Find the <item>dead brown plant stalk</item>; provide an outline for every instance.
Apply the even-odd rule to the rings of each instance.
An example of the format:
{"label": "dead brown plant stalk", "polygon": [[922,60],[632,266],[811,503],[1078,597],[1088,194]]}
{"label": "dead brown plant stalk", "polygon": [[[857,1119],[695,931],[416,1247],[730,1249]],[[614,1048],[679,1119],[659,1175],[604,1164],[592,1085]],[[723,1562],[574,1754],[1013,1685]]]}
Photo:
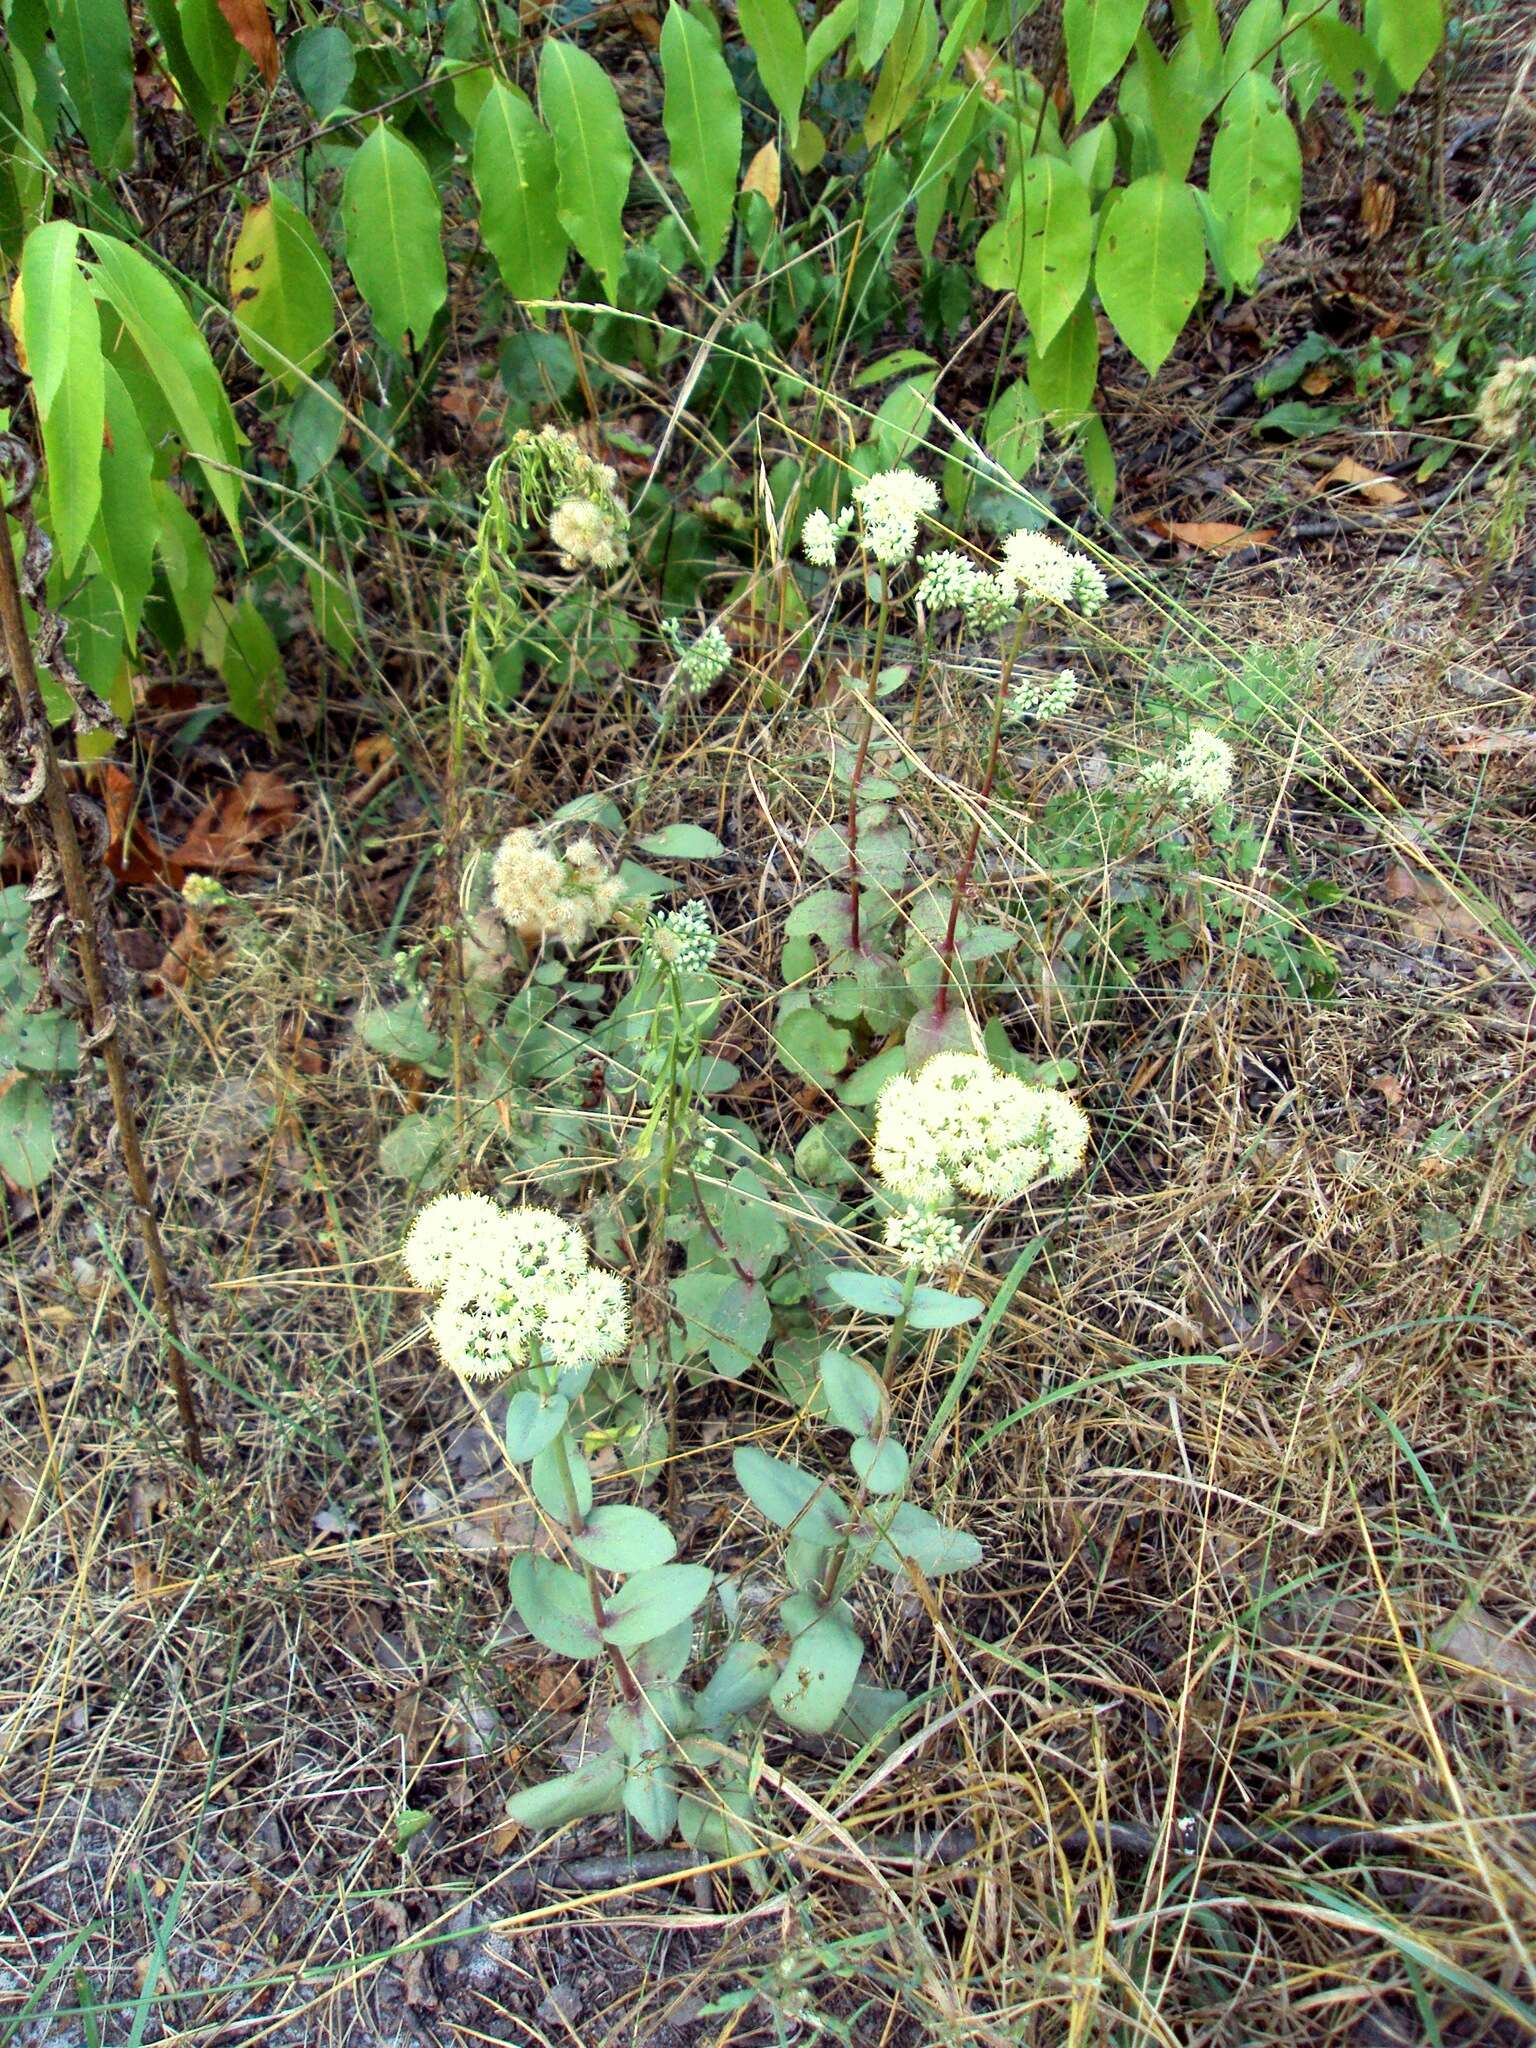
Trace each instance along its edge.
{"label": "dead brown plant stalk", "polygon": [[189,1464],[201,1471],[204,1461],[199,1416],[179,1333],[171,1278],[160,1235],[155,1203],[139,1139],[136,1104],[98,938],[96,913],[75,823],[39,682],[23,609],[21,588],[9,533],[36,480],[36,461],[22,443],[8,435],[0,445],[0,474],[20,473],[16,493],[6,497],[0,528],[0,630],[23,729],[36,752],[52,844],[59,866],[73,944],[85,991],[89,1027],[81,1048],[96,1051],[105,1068],[122,1158],[145,1252],[155,1310],[162,1326],[164,1357],[180,1420],[184,1454]]}

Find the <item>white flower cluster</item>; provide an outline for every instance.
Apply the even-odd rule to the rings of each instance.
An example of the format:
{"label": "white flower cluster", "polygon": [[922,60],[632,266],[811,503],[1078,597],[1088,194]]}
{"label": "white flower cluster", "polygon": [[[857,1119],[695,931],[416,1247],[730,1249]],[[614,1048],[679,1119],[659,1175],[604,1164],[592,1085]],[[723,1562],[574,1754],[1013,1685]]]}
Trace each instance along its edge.
{"label": "white flower cluster", "polygon": [[706,689],[729,669],[732,659],[732,650],[724,633],[716,623],[706,628],[687,646],[680,648],[677,663],[677,676],[696,694]]}
{"label": "white flower cluster", "polygon": [[1190,806],[1209,807],[1224,801],[1231,792],[1234,770],[1234,754],[1230,744],[1208,729],[1197,726],[1171,760],[1151,763],[1141,772],[1144,785]]}
{"label": "white flower cluster", "polygon": [[1053,719],[1062,716],[1076,700],[1081,687],[1076,672],[1065,667],[1052,678],[1019,678],[1011,685],[1005,701],[1005,718],[1012,724]]}
{"label": "white flower cluster", "polygon": [[1536,436],[1536,356],[1518,359],[1508,358],[1502,362],[1485,384],[1477,400],[1475,414],[1481,438],[1490,445],[1506,445],[1528,436]]}
{"label": "white flower cluster", "polygon": [[965,1233],[958,1221],[933,1211],[909,1207],[888,1215],[884,1227],[884,1240],[888,1249],[898,1256],[903,1265],[930,1273],[963,1264],[965,1250]]}
{"label": "white flower cluster", "polygon": [[720,943],[708,910],[702,901],[695,899],[682,905],[652,916],[647,925],[645,943],[656,960],[682,974],[706,972],[713,962]]}
{"label": "white flower cluster", "polygon": [[836,520],[818,509],[807,516],[801,531],[801,547],[807,561],[814,566],[829,569],[835,567],[839,549],[852,521],[853,508],[849,505]]}
{"label": "white flower cluster", "polygon": [[1017,1199],[1038,1183],[1066,1177],[1080,1168],[1090,1134],[1087,1120],[1072,1098],[1062,1091],[1031,1085],[998,1069],[981,1055],[941,1052],[915,1072],[891,1077],[878,1100],[872,1147],[873,1168],[896,1195],[916,1209],[940,1209],[959,1192],[996,1203]]}
{"label": "white flower cluster", "polygon": [[628,548],[623,515],[616,508],[587,497],[571,495],[554,505],[549,518],[549,538],[560,554],[561,565],[568,570],[595,569],[607,571],[619,568],[627,560]]}
{"label": "white flower cluster", "polygon": [[932,481],[906,468],[878,473],[855,487],[853,494],[862,518],[864,547],[877,563],[891,567],[905,562],[916,552],[919,520],[937,510],[939,492]]}
{"label": "white flower cluster", "polygon": [[543,843],[534,831],[524,828],[509,833],[497,849],[492,868],[492,900],[508,927],[528,939],[557,938],[573,950],[610,919],[624,891],[619,875],[609,869],[598,846],[590,839],[577,840],[562,857]]}
{"label": "white flower cluster", "polygon": [[1020,529],[1009,535],[1004,544],[1002,578],[1006,586],[1017,589],[1022,601],[1072,605],[1091,618],[1107,601],[1107,583],[1096,565],[1078,550],[1068,549],[1044,533]]}
{"label": "white flower cluster", "polygon": [[530,1206],[508,1210],[484,1196],[451,1194],[437,1198],[419,1213],[403,1245],[402,1258],[413,1283],[439,1297],[429,1321],[443,1361],[470,1379],[501,1379],[529,1363],[536,1343],[541,1362],[563,1370],[583,1370],[619,1356],[629,1340],[628,1292],[622,1278],[591,1265],[581,1231],[551,1210]]}
{"label": "white flower cluster", "polygon": [[1013,614],[1012,587],[1004,578],[981,569],[966,556],[954,550],[933,551],[921,558],[924,574],[914,593],[916,601],[930,611],[960,609],[967,629],[978,632],[995,631]]}

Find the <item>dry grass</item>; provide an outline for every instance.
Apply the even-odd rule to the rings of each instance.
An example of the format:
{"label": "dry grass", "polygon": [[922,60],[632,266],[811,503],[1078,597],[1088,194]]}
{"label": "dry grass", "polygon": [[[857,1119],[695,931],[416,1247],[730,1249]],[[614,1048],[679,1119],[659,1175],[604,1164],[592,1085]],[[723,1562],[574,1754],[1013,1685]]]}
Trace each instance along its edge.
{"label": "dry grass", "polygon": [[[385,978],[366,879],[372,838],[399,867],[430,843],[430,818],[404,781],[361,823],[323,789],[210,981],[154,1005],[140,1073],[155,1090],[148,1128],[219,1451],[206,1482],[180,1477],[98,1103],[81,1091],[73,1169],[14,1230],[4,1386],[1,2036],[43,2040],[771,2040],[766,2008],[700,2018],[701,2003],[791,1960],[815,2009],[858,2041],[1362,2043],[1516,2041],[1532,2029],[1533,1808],[1529,1406],[1535,1388],[1528,1171],[1533,1116],[1531,930],[1527,702],[1506,679],[1498,618],[1463,622],[1453,576],[1394,564],[1330,619],[1339,585],[1284,568],[1212,594],[1200,620],[1230,644],[1327,625],[1328,761],[1307,775],[1278,728],[1245,762],[1245,800],[1345,890],[1321,928],[1341,967],[1333,1004],[1303,1005],[1221,950],[1164,972],[1097,1022],[1034,1006],[1026,977],[997,998],[1022,1048],[1079,1060],[1099,1164],[1056,1210],[996,1231],[972,1284],[1008,1299],[970,1377],[947,1338],[913,1361],[896,1397],[909,1437],[934,1436],[921,1490],[984,1539],[986,1566],[940,1599],[902,1588],[864,1602],[880,1676],[927,1698],[895,1758],[857,1763],[769,1743],[777,1847],[764,1900],[729,1880],[627,1880],[572,1895],[527,1881],[532,1849],[501,1822],[506,1791],[581,1739],[582,1692],[505,1620],[504,1560],[522,1525],[482,1430],[418,1342],[388,1259],[406,1204],[372,1162],[400,1102],[351,1025]],[[712,794],[738,859],[716,900],[742,997],[731,1049],[751,1073],[838,699],[815,708],[734,702],[677,738],[650,823]],[[956,835],[976,731],[960,681],[935,699],[912,818],[935,860]],[[1132,599],[1109,614],[1093,703],[1070,754],[1022,762],[1015,804],[1092,753],[1098,718],[1127,712],[1146,612]],[[690,1409],[684,1447],[694,1555],[733,1544],[712,1397]],[[874,1861],[864,1842],[952,1824],[972,1834],[947,1863]],[[751,1111],[774,1142],[805,1128],[804,1094],[775,1082]],[[585,774],[576,705],[535,814]],[[728,1435],[783,1418],[744,1389],[724,1415]],[[1431,1131],[1486,1129],[1463,1158],[1435,1157]],[[988,884],[1005,909],[1015,888],[1007,827]],[[582,1830],[581,1851],[621,1846],[608,1823]]]}

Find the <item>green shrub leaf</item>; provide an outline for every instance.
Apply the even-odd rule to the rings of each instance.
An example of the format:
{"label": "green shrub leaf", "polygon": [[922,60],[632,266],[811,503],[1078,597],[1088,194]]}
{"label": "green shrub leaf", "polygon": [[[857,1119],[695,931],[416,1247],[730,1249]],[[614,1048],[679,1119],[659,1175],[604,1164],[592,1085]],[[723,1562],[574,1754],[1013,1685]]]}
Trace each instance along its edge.
{"label": "green shrub leaf", "polygon": [[412,145],[382,121],[352,157],[345,175],[342,203],[348,263],[382,341],[397,353],[422,345],[447,292],[440,200],[425,163]]}
{"label": "green shrub leaf", "polygon": [[490,87],[474,125],[471,174],[480,203],[480,227],[508,290],[518,299],[543,300],[557,295],[566,264],[569,242],[550,202],[557,178],[555,144],[524,96],[498,81]]}
{"label": "green shrub leaf", "polygon": [[735,84],[720,52],[704,23],[674,0],[665,17],[659,49],[665,87],[663,125],[669,141],[672,173],[692,208],[705,275],[713,271],[721,256],[733,215],[742,146],[742,112]]}
{"label": "green shrub leaf", "polygon": [[1159,173],[1140,178],[1105,202],[1094,277],[1104,309],[1125,344],[1149,372],[1155,374],[1170,353],[1198,297],[1205,276],[1206,260],[1202,219],[1195,194],[1189,186]]}
{"label": "green shrub leaf", "polygon": [[545,38],[539,57],[539,110],[554,142],[557,171],[556,207],[560,224],[576,248],[601,278],[611,300],[616,298],[624,252],[623,211],[631,176],[630,144],[616,93],[605,71],[588,52],[557,38]]}

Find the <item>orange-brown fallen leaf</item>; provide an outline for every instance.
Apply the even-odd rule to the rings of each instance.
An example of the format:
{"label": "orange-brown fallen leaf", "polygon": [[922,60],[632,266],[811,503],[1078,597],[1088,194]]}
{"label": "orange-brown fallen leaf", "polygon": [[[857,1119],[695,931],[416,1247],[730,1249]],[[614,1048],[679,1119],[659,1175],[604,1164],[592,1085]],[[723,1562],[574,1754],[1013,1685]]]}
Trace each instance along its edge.
{"label": "orange-brown fallen leaf", "polygon": [[1194,547],[1204,552],[1225,553],[1251,546],[1263,546],[1274,539],[1278,529],[1266,527],[1252,530],[1228,521],[1177,521],[1148,517],[1138,522],[1156,534]]}
{"label": "orange-brown fallen leaf", "polygon": [[117,881],[130,887],[160,884],[179,889],[185,868],[179,851],[166,846],[143,822],[139,815],[139,793],[135,781],[119,764],[110,761],[103,764],[94,778],[100,791],[108,827],[108,843],[104,862]]}
{"label": "orange-brown fallen leaf", "polygon": [[252,851],[259,844],[286,829],[300,808],[297,793],[280,776],[269,770],[250,769],[237,784],[203,806],[174,857],[182,868],[214,872],[248,872],[256,866]]}
{"label": "orange-brown fallen leaf", "polygon": [[269,89],[276,84],[279,71],[279,53],[266,0],[217,0],[219,10],[236,41],[254,61]]}
{"label": "orange-brown fallen leaf", "polygon": [[1404,488],[1391,479],[1349,457],[1342,457],[1319,481],[1315,489],[1321,492],[1335,485],[1356,491],[1370,503],[1385,506],[1408,502],[1410,495]]}

